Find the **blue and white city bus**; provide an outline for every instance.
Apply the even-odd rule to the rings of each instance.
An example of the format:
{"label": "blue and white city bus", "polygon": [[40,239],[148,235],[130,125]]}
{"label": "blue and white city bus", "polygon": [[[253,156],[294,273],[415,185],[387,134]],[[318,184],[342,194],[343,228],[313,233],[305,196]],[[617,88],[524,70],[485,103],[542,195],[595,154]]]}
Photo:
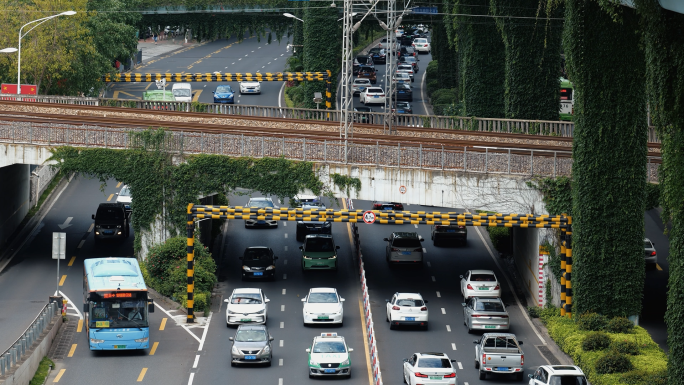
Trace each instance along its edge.
{"label": "blue and white city bus", "polygon": [[148,292],[138,262],[135,258],[125,258],[112,257],[108,258],[92,258],[84,260],[84,282],[83,286],[85,322],[91,350],[121,350],[144,349],[149,348],[149,313],[154,312],[154,306],[148,296]]}

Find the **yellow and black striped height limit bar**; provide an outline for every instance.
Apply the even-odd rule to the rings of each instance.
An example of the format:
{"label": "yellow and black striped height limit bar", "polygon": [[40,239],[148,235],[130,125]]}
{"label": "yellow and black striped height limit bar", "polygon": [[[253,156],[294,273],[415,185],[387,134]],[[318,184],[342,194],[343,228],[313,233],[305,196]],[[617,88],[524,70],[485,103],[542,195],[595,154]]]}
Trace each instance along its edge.
{"label": "yellow and black striped height limit bar", "polygon": [[[187,289],[188,323],[194,322],[193,302],[194,280],[194,219],[201,219],[274,220],[289,221],[336,222],[364,222],[364,210],[327,209],[277,208],[261,208],[237,206],[214,206],[189,204],[187,208]],[[382,224],[409,224],[479,226],[498,227],[542,228],[559,228],[566,239],[562,251],[563,255],[571,256],[570,245],[567,234],[571,234],[571,218],[566,215],[553,216],[545,215],[517,214],[476,214],[451,212],[397,211],[386,211],[372,210],[376,216],[375,222]],[[567,301],[571,305],[571,289],[564,289],[561,295],[564,305]],[[563,279],[567,280],[569,288],[571,263]],[[570,315],[570,307],[566,306],[566,310]],[[562,262],[565,271],[566,263]]]}
{"label": "yellow and black striped height limit bar", "polygon": [[325,81],[326,85],[326,109],[332,108],[332,75],[330,69],[323,72],[292,72],[262,73],[157,73],[139,73],[109,74],[102,76],[102,81],[107,83],[114,82],[125,82],[130,83],[143,82],[147,83],[163,79],[167,82],[218,82],[243,81]]}
{"label": "yellow and black striped height limit bar", "polygon": [[561,228],[561,234],[560,238],[561,244],[560,250],[561,264],[561,275],[560,279],[561,291],[561,307],[560,311],[562,316],[572,317],[573,293],[571,276],[572,272],[572,217],[566,216],[568,219],[567,227]]}

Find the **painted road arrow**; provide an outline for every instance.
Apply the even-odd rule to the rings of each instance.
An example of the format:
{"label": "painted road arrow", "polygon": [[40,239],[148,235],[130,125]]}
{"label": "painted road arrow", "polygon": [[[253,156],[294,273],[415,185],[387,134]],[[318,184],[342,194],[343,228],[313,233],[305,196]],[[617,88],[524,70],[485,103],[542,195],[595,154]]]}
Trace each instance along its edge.
{"label": "painted road arrow", "polygon": [[58,225],[62,230],[66,228],[71,226],[71,224],[70,223],[73,218],[74,217],[68,217],[63,224],[60,224]]}

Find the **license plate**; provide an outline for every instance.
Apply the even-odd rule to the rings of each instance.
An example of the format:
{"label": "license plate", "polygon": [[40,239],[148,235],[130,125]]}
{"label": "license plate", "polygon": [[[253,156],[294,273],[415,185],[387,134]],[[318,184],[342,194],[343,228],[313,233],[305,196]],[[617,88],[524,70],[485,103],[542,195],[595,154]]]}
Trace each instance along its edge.
{"label": "license plate", "polygon": [[337,371],[334,369],[324,369],[324,372],[327,373],[334,373]]}
{"label": "license plate", "polygon": [[499,371],[507,371],[510,369],[507,367],[496,367],[496,370]]}
{"label": "license plate", "polygon": [[254,355],[246,355],[245,358],[247,360],[256,360],[256,356]]}
{"label": "license plate", "polygon": [[449,229],[445,232],[451,233],[455,233],[457,231],[454,229]]}
{"label": "license plate", "polygon": [[404,110],[398,110],[398,113],[404,113]]}
{"label": "license plate", "polygon": [[248,92],[255,92],[255,90],[248,90]]}
{"label": "license plate", "polygon": [[403,94],[404,93],[406,92],[404,91],[399,91],[399,93]]}
{"label": "license plate", "polygon": [[498,326],[494,325],[485,325],[485,328],[488,329],[494,329]]}
{"label": "license plate", "polygon": [[263,272],[254,272],[254,274],[253,272],[254,276],[263,276]]}
{"label": "license plate", "polygon": [[489,288],[487,287],[480,287],[477,289],[482,290],[489,290]]}
{"label": "license plate", "polygon": [[126,345],[114,345],[114,349],[125,349],[126,347]]}
{"label": "license plate", "polygon": [[408,321],[415,321],[415,317],[405,317],[405,320]]}
{"label": "license plate", "polygon": [[251,322],[251,318],[243,318],[239,321],[244,322]]}
{"label": "license plate", "polygon": [[329,316],[318,316],[317,319],[329,319]]}
{"label": "license plate", "polygon": [[403,255],[411,255],[411,252],[409,251],[404,251],[400,253]]}
{"label": "license plate", "polygon": [[103,231],[103,234],[113,234],[114,232],[110,230],[106,230],[108,231]]}
{"label": "license plate", "polygon": [[375,95],[377,96],[372,96],[375,98],[379,98],[379,96]]}
{"label": "license plate", "polygon": [[442,376],[429,376],[429,379],[432,380],[441,380],[442,378]]}

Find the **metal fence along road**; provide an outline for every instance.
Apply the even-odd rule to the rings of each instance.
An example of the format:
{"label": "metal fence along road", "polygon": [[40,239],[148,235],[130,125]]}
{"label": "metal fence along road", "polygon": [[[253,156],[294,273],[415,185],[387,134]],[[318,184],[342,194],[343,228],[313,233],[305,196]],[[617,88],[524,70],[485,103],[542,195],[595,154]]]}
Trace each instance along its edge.
{"label": "metal fence along road", "polygon": [[[0,100],[8,100],[25,101],[33,103],[48,103],[71,104],[99,106],[109,106],[115,108],[134,108],[170,111],[187,111],[274,118],[339,121],[341,116],[341,111],[260,106],[216,104],[202,104],[183,102],[157,102],[134,100],[108,99],[65,97],[3,95]],[[574,123],[565,121],[548,121],[468,117],[432,116],[401,114],[395,114],[392,126],[452,129],[492,132],[533,134],[567,137],[573,137]],[[385,113],[375,112],[370,113],[362,112],[352,112],[352,119],[357,123],[366,123],[383,125],[386,117]],[[648,143],[660,143],[653,127],[648,127]]]}
{"label": "metal fence along road", "polygon": [[[287,159],[321,163],[375,166],[397,168],[454,171],[497,174],[554,177],[571,175],[572,160],[570,151],[559,151],[497,147],[457,147],[433,145],[409,145],[393,142],[336,139],[332,140],[308,139],[303,134],[296,136],[278,136],[193,132],[170,130],[165,148],[171,152],[181,154],[213,154],[237,157],[283,157]],[[105,128],[97,126],[35,123],[31,122],[11,122],[11,124],[0,125],[0,142],[44,146],[58,146],[93,147],[123,149],[136,146],[134,133],[143,129],[117,128]],[[648,177],[650,181],[658,181],[658,158],[649,158]]]}

